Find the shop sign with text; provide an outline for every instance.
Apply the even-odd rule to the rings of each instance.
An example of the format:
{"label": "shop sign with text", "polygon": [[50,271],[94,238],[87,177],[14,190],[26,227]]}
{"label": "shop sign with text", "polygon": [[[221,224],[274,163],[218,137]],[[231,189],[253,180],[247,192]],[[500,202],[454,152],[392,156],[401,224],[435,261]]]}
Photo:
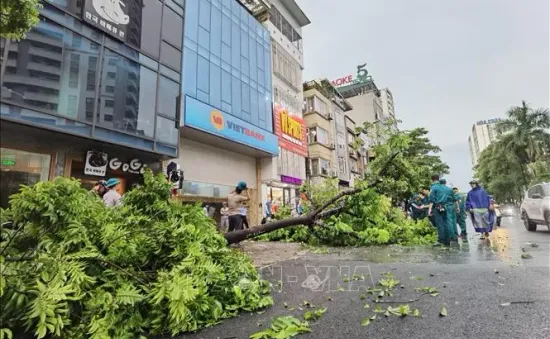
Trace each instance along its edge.
{"label": "shop sign with text", "polygon": [[131,12],[129,6],[136,6],[135,0],[86,0],[83,7],[83,20],[95,27],[100,29],[121,40],[126,41],[127,28],[132,19],[137,20],[141,20],[141,18],[130,18],[129,13]]}
{"label": "shop sign with text", "polygon": [[274,107],[274,117],[275,133],[279,139],[279,145],[280,147],[302,156],[307,157],[308,155],[307,145],[306,126],[304,122],[301,118],[292,115],[284,108],[275,102]]}
{"label": "shop sign with text", "polygon": [[248,122],[226,113],[191,97],[186,96],[185,100],[184,121],[184,126],[190,127],[236,142],[243,144],[248,146],[274,155],[278,155],[278,151],[277,136]]}
{"label": "shop sign with text", "polygon": [[351,74],[336,79],[331,81],[331,83],[334,87],[338,87],[356,84],[362,83],[366,83],[373,80],[369,74],[366,68],[367,63],[357,66],[357,72],[355,77]]}
{"label": "shop sign with text", "polygon": [[281,175],[281,182],[286,183],[292,184],[294,185],[298,185],[298,186],[302,184],[302,179],[289,176],[283,175]]}
{"label": "shop sign with text", "polygon": [[145,170],[146,166],[146,165],[142,163],[139,159],[133,159],[127,162],[122,162],[120,159],[116,158],[112,158],[109,162],[109,168],[112,170],[121,170],[125,172],[136,174],[143,174]]}

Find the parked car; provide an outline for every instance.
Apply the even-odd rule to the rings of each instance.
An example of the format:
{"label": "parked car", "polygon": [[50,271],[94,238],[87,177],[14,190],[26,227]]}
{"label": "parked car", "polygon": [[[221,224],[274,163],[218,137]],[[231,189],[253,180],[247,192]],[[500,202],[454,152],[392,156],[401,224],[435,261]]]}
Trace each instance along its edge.
{"label": "parked car", "polygon": [[546,225],[550,230],[550,183],[540,183],[529,188],[520,207],[522,217],[525,227],[529,231],[536,231],[537,225]]}

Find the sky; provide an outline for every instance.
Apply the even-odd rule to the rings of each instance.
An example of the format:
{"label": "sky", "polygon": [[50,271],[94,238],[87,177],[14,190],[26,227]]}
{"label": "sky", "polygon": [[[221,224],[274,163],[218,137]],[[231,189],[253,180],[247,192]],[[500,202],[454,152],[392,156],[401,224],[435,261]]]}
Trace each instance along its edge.
{"label": "sky", "polygon": [[534,107],[549,107],[549,0],[295,0],[312,22],[302,30],[304,50],[304,81],[317,78],[333,79],[350,74],[355,74],[357,65],[365,63],[378,88],[388,87],[392,91],[397,117],[402,120],[401,129],[424,127],[429,130],[431,141],[442,148],[442,158],[450,165],[451,173],[447,177],[449,182],[465,190],[472,175],[470,155],[467,140],[473,124],[479,120],[505,116],[508,107],[520,105],[523,99]]}

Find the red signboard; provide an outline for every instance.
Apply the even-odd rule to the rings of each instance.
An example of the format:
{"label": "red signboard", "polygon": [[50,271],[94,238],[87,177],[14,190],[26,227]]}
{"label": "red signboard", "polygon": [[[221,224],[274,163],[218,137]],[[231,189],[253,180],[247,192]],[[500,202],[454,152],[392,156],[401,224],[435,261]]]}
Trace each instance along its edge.
{"label": "red signboard", "polygon": [[290,115],[287,110],[280,106],[279,104],[275,103],[274,106],[274,117],[275,133],[278,137],[278,142],[280,147],[305,157],[308,157],[307,144],[306,125],[302,119],[296,116]]}

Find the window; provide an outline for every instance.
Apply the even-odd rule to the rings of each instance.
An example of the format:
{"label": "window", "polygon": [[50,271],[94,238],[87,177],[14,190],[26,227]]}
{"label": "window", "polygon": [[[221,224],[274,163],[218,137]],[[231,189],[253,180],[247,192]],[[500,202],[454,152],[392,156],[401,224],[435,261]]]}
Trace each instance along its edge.
{"label": "window", "polygon": [[327,160],[322,158],[313,158],[315,159],[311,159],[311,174],[309,175],[316,176],[321,175],[325,176],[329,176],[330,174],[330,161]]}
{"label": "window", "polygon": [[160,76],[158,92],[158,105],[157,109],[159,113],[175,119],[176,118],[177,104],[177,99],[180,92],[180,86],[179,84],[164,77]]}
{"label": "window", "polygon": [[84,111],[76,113],[64,106],[69,95],[77,96],[77,100],[87,95],[89,90],[95,89],[95,74],[98,63],[86,62],[98,57],[98,50],[90,47],[97,44],[42,17],[39,25],[31,30],[33,40],[12,41],[10,48],[15,53],[10,53],[8,57],[13,63],[9,74],[5,76],[1,93],[2,100],[8,102],[23,103],[30,106],[35,110],[65,116],[70,115],[72,119],[89,120]]}
{"label": "window", "polygon": [[182,55],[181,51],[179,51],[165,42],[162,42],[161,50],[161,54],[160,58],[161,62],[167,65],[176,70],[181,70]]}
{"label": "window", "polygon": [[112,100],[105,100],[105,106],[106,108],[110,108],[114,107],[114,101]]}
{"label": "window", "polygon": [[161,116],[157,116],[156,136],[156,140],[169,144],[174,145],[178,145],[178,129],[175,121],[167,119]]}
{"label": "window", "polygon": [[1,159],[0,172],[0,207],[4,208],[8,208],[9,197],[20,190],[20,185],[32,185],[40,181],[48,181],[51,162],[51,155],[34,153],[12,149],[0,148]]}
{"label": "window", "polygon": [[75,95],[68,95],[67,100],[67,116],[72,117],[76,117],[77,115],[77,103],[78,97]]}
{"label": "window", "polygon": [[104,121],[113,121],[113,115],[109,114],[105,114],[104,117],[103,115]]}
{"label": "window", "polygon": [[[105,86],[105,91],[100,93],[102,101],[113,100],[113,105],[116,109],[114,115],[111,108],[106,111],[100,112],[99,116],[104,118],[97,121],[98,125],[111,128],[133,134],[149,137],[153,137],[154,133],[156,86],[150,84],[156,84],[157,80],[157,74],[151,70],[131,60],[108,49],[105,49],[103,64],[112,66],[104,67],[101,78],[101,86],[103,87],[105,82],[112,85]],[[114,79],[108,74],[112,72],[116,74]],[[108,114],[113,114],[111,118],[107,118]],[[101,107],[100,110],[105,110],[105,107]],[[116,63],[112,61],[116,59]]]}
{"label": "window", "polygon": [[277,9],[273,4],[270,9],[269,15],[269,19],[276,28],[297,48],[301,51],[301,37],[284,17]]}
{"label": "window", "polygon": [[183,22],[183,18],[170,9],[165,7],[162,22],[162,39],[168,42],[177,48],[182,49]]}
{"label": "window", "polygon": [[107,72],[107,78],[110,79],[114,79],[116,77],[116,73],[114,72]]}
{"label": "window", "polygon": [[129,22],[127,29],[128,33],[126,42],[130,45],[136,48],[141,49],[158,58],[159,54],[160,34],[161,26],[162,3],[157,0],[149,0],[147,1],[143,1],[143,6],[139,5],[142,2],[135,2],[137,3],[123,1],[130,7],[130,10],[136,11],[136,17]]}
{"label": "window", "polygon": [[322,128],[318,127],[314,127],[309,129],[308,130],[308,137],[309,143],[318,143],[326,145],[329,145],[329,135],[327,131]]}

